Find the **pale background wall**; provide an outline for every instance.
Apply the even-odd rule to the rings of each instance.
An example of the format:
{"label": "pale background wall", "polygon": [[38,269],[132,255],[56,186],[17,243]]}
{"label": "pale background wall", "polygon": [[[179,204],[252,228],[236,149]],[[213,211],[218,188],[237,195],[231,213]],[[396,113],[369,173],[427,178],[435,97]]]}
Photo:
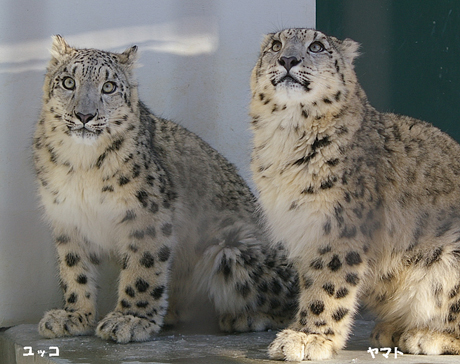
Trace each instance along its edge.
{"label": "pale background wall", "polygon": [[[141,66],[137,71],[141,99],[158,115],[172,119],[194,131],[238,166],[244,178],[249,181],[250,134],[248,130],[249,74],[256,60],[263,34],[287,27],[313,27],[315,23],[315,0],[309,0],[99,0],[0,0],[0,327],[30,322],[37,322],[45,310],[62,305],[56,270],[54,247],[37,205],[30,151],[31,138],[35,122],[40,110],[42,81],[53,34],[62,34],[71,45],[121,51],[136,43],[141,51]],[[103,293],[102,311],[109,310],[115,303],[116,284],[112,268],[108,266],[109,278],[103,279],[100,284],[108,286]]]}

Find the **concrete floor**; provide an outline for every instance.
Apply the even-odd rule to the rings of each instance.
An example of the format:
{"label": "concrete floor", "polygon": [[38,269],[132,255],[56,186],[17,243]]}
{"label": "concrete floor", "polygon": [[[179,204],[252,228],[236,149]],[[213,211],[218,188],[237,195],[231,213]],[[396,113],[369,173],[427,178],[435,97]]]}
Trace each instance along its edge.
{"label": "concrete floor", "polygon": [[[73,363],[100,364],[110,363],[115,364],[163,363],[188,364],[228,364],[232,363],[263,364],[273,364],[278,362],[268,360],[266,349],[270,342],[274,339],[276,332],[251,333],[230,335],[218,334],[203,334],[185,333],[181,330],[165,330],[152,341],[141,343],[133,343],[124,345],[107,342],[93,336],[78,337],[57,339],[43,339],[38,335],[36,325],[20,325],[0,333],[0,364],[69,364]],[[336,358],[323,362],[329,364],[342,363],[401,363],[441,363],[445,364],[460,363],[460,356],[427,356],[399,355],[396,359],[392,353],[386,359],[383,352],[378,352],[374,360],[368,350],[370,346],[368,338],[374,323],[368,317],[359,315],[355,322],[353,333],[348,342],[347,348],[341,351]]]}

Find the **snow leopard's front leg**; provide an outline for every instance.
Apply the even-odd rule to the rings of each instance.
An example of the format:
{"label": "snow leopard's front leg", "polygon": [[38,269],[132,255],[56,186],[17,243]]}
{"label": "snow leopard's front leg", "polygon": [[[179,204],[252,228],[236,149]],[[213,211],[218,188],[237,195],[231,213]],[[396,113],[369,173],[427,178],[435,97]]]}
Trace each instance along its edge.
{"label": "snow leopard's front leg", "polygon": [[340,349],[344,346],[350,331],[353,315],[356,309],[358,292],[362,282],[367,265],[366,256],[362,249],[353,248],[351,244],[341,241],[336,244],[327,244],[311,249],[311,252],[296,262],[299,274],[301,292],[299,302],[299,308],[295,322],[287,329],[279,333],[269,348],[269,355],[273,359],[293,361],[329,359]]}
{"label": "snow leopard's front leg", "polygon": [[145,341],[150,339],[152,335],[160,331],[168,305],[168,297],[167,292],[170,264],[175,240],[171,217],[165,214],[157,219],[152,219],[150,215],[143,219],[136,213],[128,210],[122,222],[127,228],[128,233],[124,240],[126,242],[121,249],[122,261],[122,270],[120,276],[117,308],[98,323],[96,334],[103,339],[110,339],[119,343],[126,343],[132,341]]}
{"label": "snow leopard's front leg", "polygon": [[97,255],[90,252],[88,242],[76,233],[76,229],[70,232],[65,229],[55,229],[54,234],[59,259],[59,263],[61,286],[63,290],[65,303],[64,309],[56,309],[46,312],[39,324],[39,332],[43,337],[52,338],[66,336],[83,335],[92,334],[96,323],[96,297],[97,293],[96,280],[96,265],[100,263]]}

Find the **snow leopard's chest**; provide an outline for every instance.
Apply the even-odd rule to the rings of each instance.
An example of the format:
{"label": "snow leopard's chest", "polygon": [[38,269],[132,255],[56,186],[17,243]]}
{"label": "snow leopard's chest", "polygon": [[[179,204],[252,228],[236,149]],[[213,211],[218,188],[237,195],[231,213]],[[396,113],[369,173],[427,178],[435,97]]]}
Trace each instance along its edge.
{"label": "snow leopard's chest", "polygon": [[74,173],[63,178],[59,173],[49,175],[47,188],[42,188],[41,195],[43,204],[48,218],[59,226],[65,226],[71,230],[75,229],[90,242],[108,251],[115,249],[123,224],[119,224],[129,209],[129,205],[133,203],[132,199],[114,191],[110,181],[103,181],[97,171]]}

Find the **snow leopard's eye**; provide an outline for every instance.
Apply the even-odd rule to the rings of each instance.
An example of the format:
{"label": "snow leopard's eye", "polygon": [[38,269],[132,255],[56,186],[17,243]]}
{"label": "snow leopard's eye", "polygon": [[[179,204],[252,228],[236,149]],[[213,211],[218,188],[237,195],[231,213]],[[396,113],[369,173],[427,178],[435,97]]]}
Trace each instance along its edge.
{"label": "snow leopard's eye", "polygon": [[74,90],[75,88],[75,80],[73,78],[69,77],[65,77],[62,81],[62,85],[65,89],[70,90]]}
{"label": "snow leopard's eye", "polygon": [[274,41],[273,42],[271,48],[274,52],[278,52],[280,51],[282,47],[282,43],[280,41],[276,40]]}
{"label": "snow leopard's eye", "polygon": [[109,94],[113,93],[116,89],[117,87],[115,83],[110,81],[106,82],[105,82],[102,87],[102,92],[105,94]]}
{"label": "snow leopard's eye", "polygon": [[312,42],[308,48],[309,51],[314,53],[318,53],[324,51],[325,47],[324,46],[321,42],[318,41]]}

